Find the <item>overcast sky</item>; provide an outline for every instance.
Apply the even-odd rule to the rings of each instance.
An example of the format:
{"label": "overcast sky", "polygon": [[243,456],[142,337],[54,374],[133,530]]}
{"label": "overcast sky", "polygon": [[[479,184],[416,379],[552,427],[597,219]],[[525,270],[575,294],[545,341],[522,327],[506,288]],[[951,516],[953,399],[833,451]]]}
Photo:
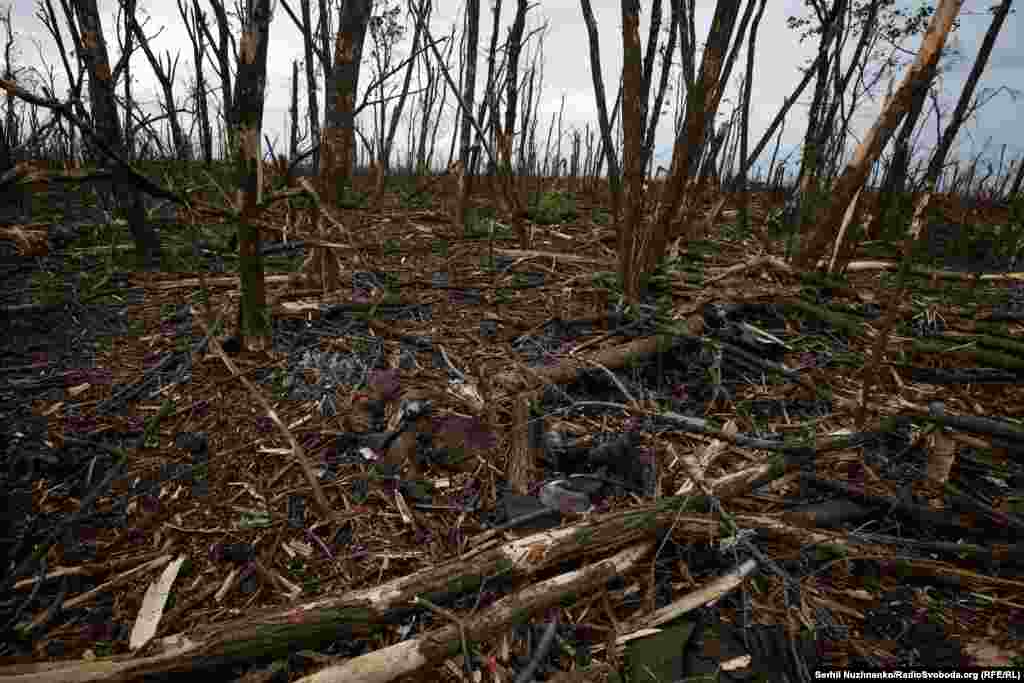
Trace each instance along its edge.
{"label": "overcast sky", "polygon": [[[546,21],[548,28],[543,40],[544,86],[540,109],[539,142],[543,144],[551,114],[556,112],[565,96],[564,131],[597,121],[587,39],[578,0],[539,0],[529,14],[528,30]],[[959,135],[956,150],[962,159],[983,152],[997,164],[1004,143],[1007,161],[1024,154],[1024,137],[1020,134],[1024,101],[1017,101],[1005,88],[1024,87],[1024,51],[1020,17],[1013,13],[1006,20],[981,83],[981,90],[1004,88]],[[751,146],[757,141],[800,78],[798,67],[807,63],[817,41],[798,42],[796,34],[786,26],[786,17],[805,13],[800,0],[769,0],[759,30],[751,113]],[[288,138],[286,124],[292,60],[302,60],[302,38],[279,2],[271,25],[264,130],[281,151]],[[948,118],[991,20],[988,1],[966,0],[953,44],[964,56],[943,74],[940,104]],[[177,77],[177,92],[186,93],[186,84],[193,74],[191,46],[173,0],[138,0],[141,18],[147,16],[146,35],[161,32],[151,45],[159,55],[181,53]],[[37,5],[31,0],[13,0],[12,17],[22,64],[39,67],[45,62],[54,67],[59,89],[67,84],[53,41],[36,15]],[[607,97],[614,100],[621,68],[621,5],[613,0],[592,0],[601,39],[601,56]],[[133,58],[136,96],[153,112],[158,98],[155,79],[141,50]],[[801,143],[811,91],[809,87],[788,118],[780,155]],[[447,33],[453,22],[461,22],[462,2],[436,0],[431,30],[435,38]],[[669,165],[674,100],[669,103],[658,130],[655,165]],[[98,0],[112,62],[118,57],[115,23],[117,0]],[[485,50],[489,42],[491,22],[490,1],[482,3],[478,94],[486,74]],[[714,6],[710,0],[697,0],[696,37],[702,48]],[[720,121],[731,112],[745,59],[741,54],[721,108]],[[854,120],[855,132],[864,132],[878,110],[878,102],[864,104]],[[937,134],[934,114],[922,131],[922,149],[930,148]],[[505,36],[513,16],[515,0],[505,0],[501,36]],[[649,3],[642,3],[641,36],[646,46]],[[401,133],[392,163],[404,162],[406,147]],[[368,63],[360,74],[363,88],[371,79]],[[404,57],[411,42],[411,31],[398,52]],[[445,163],[449,145],[445,139],[440,157]],[[760,159],[766,164],[771,152],[771,145]],[[907,42],[904,47],[916,50],[917,42]],[[304,91],[300,91],[300,108],[304,110]],[[211,97],[211,105],[219,104],[219,95]],[[448,98],[449,115],[453,112],[452,97]],[[442,125],[442,132],[451,132],[451,125]],[[215,76],[207,64],[207,79]],[[200,0],[201,7],[209,8],[207,0]],[[289,2],[297,11],[298,0]],[[364,55],[370,50],[369,35]]]}

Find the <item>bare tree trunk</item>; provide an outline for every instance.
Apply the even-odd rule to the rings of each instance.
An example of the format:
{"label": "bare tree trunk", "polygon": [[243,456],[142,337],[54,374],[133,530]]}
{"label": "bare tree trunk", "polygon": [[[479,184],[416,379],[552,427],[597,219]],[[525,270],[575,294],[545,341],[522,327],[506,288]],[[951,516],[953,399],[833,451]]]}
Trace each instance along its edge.
{"label": "bare tree trunk", "polygon": [[995,42],[1012,5],[1012,0],[1002,0],[1000,4],[994,8],[993,17],[959,99],[951,120],[944,131],[931,159],[927,172],[927,178],[937,180],[940,174],[947,155],[957,134],[965,119],[978,82],[986,66]]}
{"label": "bare tree trunk", "polygon": [[1019,196],[1022,184],[1024,181],[1024,157],[1023,155],[1018,164],[1017,172],[1012,185],[1007,195],[1007,200],[1014,200]]}
{"label": "bare tree trunk", "polygon": [[208,167],[212,162],[213,150],[212,131],[207,100],[207,88],[204,70],[202,64],[205,53],[204,35],[202,27],[205,23],[205,17],[199,7],[199,0],[193,0],[193,6],[191,16],[181,0],[178,0],[179,11],[193,47],[193,60],[194,64],[196,89],[195,94],[195,108],[199,130],[200,146],[204,161]]}
{"label": "bare tree trunk", "polygon": [[190,161],[192,157],[190,145],[181,125],[174,99],[174,83],[177,64],[177,57],[172,61],[168,52],[166,69],[150,48],[147,38],[135,18],[131,16],[129,20],[131,28],[139,42],[161,87],[164,100],[164,106],[174,145],[177,160]]}
{"label": "bare tree trunk", "polygon": [[[729,79],[745,34],[746,28],[752,15],[756,0],[748,0],[744,13],[739,25],[735,38],[732,42],[732,46],[724,63],[719,80],[722,85],[717,91],[716,96],[708,113],[709,121],[713,122],[717,115],[725,85]],[[727,47],[730,40],[731,33],[725,37]],[[735,22],[735,16],[731,21]],[[697,158],[701,158],[698,153]]]}
{"label": "bare tree trunk", "polygon": [[409,92],[412,73],[420,43],[422,33],[420,24],[416,22],[409,62],[406,68],[406,73],[404,77],[401,94],[395,108],[392,113],[392,117],[381,156],[384,166],[383,172],[387,173],[391,153],[398,126]]}
{"label": "bare tree trunk", "polygon": [[[222,142],[228,155],[234,154],[237,148],[237,134],[238,122],[233,101],[233,91],[231,79],[230,64],[232,48],[237,52],[237,48],[224,5],[221,0],[210,0],[210,4],[217,22],[218,34],[217,45],[215,49],[221,86],[223,115],[225,120],[225,138]],[[215,42],[204,22],[203,27],[212,46]]]}
{"label": "bare tree trunk", "polygon": [[868,132],[831,192],[832,201],[819,225],[818,231],[812,235],[796,261],[797,267],[812,268],[822,256],[830,241],[835,235],[851,200],[864,183],[875,161],[888,141],[903,115],[910,106],[914,88],[930,71],[929,63],[937,62],[953,23],[960,10],[963,0],[942,0],[931,20],[916,58],[894,95],[885,105],[876,122]]}
{"label": "bare tree trunk", "polygon": [[749,115],[756,41],[759,26],[766,4],[766,0],[761,0],[751,26],[747,49],[746,79],[741,106],[740,139],[740,166],[737,185],[741,194],[740,213],[740,229],[745,234],[749,227],[749,219],[750,197],[748,191],[748,159]]}
{"label": "bare tree trunk", "polygon": [[[124,144],[116,104],[114,84],[96,0],[73,0],[74,10],[77,16],[82,35],[80,55],[89,73],[90,102],[95,130],[103,141],[119,154],[123,154]],[[117,194],[127,213],[128,224],[144,268],[159,268],[161,257],[159,237],[151,226],[147,224],[141,193],[120,167],[115,165],[115,185]]]}
{"label": "bare tree trunk", "polygon": [[881,236],[882,230],[892,217],[894,206],[900,203],[906,182],[910,158],[910,141],[912,133],[923,111],[930,84],[935,75],[933,65],[932,72],[923,77],[919,88],[915,90],[909,112],[901,125],[900,132],[894,143],[893,155],[879,193],[878,205],[871,223],[866,232],[867,239],[876,240]]}
{"label": "bare tree trunk", "polygon": [[621,173],[612,136],[612,124],[608,115],[600,56],[598,29],[591,5],[590,0],[581,0],[581,7],[588,34],[590,63],[591,72],[595,93],[595,98],[598,115],[598,121],[604,152],[608,165],[608,180],[613,202],[613,214],[618,218],[621,201]]}
{"label": "bare tree trunk", "polygon": [[677,139],[674,147],[670,173],[663,186],[658,221],[659,227],[655,232],[647,262],[654,263],[660,260],[667,245],[667,238],[673,221],[682,203],[686,190],[688,175],[698,159],[697,154],[705,136],[709,118],[713,116],[713,108],[719,100],[722,85],[720,78],[725,55],[738,13],[740,0],[717,0],[714,14],[702,59],[699,77],[687,94],[686,116],[683,127],[684,135]]}
{"label": "bare tree trunk", "polygon": [[[829,95],[828,89],[830,64],[832,60],[838,60],[842,47],[842,37],[847,0],[835,0],[831,10],[822,27],[816,64],[817,76],[814,94],[809,112],[801,163],[796,182],[797,210],[794,217],[796,221],[794,229],[799,229],[807,211],[806,200],[817,176],[822,154],[821,145],[830,132],[824,113]],[[836,45],[836,53],[830,58],[830,46],[834,41]]]}
{"label": "bare tree trunk", "polygon": [[[313,145],[318,146],[320,142],[321,138],[320,125],[320,114],[316,91],[317,82],[316,78],[314,56],[314,40],[311,13],[310,0],[300,0],[300,10],[303,29],[304,55],[304,61],[308,107],[308,115],[310,130],[310,137]],[[318,172],[319,166],[320,151],[318,147],[312,154],[312,165],[314,172]]]}
{"label": "bare tree trunk", "polygon": [[290,105],[289,109],[290,115],[290,130],[288,150],[285,156],[285,171],[287,171],[287,159],[298,157],[299,135],[298,85],[298,61],[293,59],[292,68],[291,88]]}
{"label": "bare tree trunk", "polygon": [[471,148],[473,133],[472,121],[475,98],[477,55],[479,38],[480,0],[466,0],[466,45],[464,55],[463,103],[460,148],[461,172],[458,176],[458,196],[456,202],[455,224],[461,228],[464,224],[470,186],[467,178],[470,174]]}
{"label": "bare tree trunk", "polygon": [[[681,19],[679,15],[681,3],[677,0],[671,0],[671,10],[669,36],[665,48],[661,74],[653,108],[650,115],[645,115],[647,129],[644,141],[644,157],[643,166],[645,175],[648,173],[653,160],[653,152],[655,140],[655,133],[660,117],[668,82],[668,78],[672,63],[671,55],[673,54],[678,35],[678,30]],[[649,38],[648,51],[649,56],[651,45],[656,38],[656,34],[652,31]],[[657,12],[660,18],[660,6]]]}
{"label": "bare tree trunk", "polygon": [[649,270],[646,260],[650,236],[643,222],[643,109],[642,105],[643,91],[642,53],[639,35],[639,21],[640,5],[639,0],[622,0],[623,82],[623,166],[625,181],[625,210],[618,230],[619,272],[626,298],[631,302],[639,302],[642,285],[641,279]]}
{"label": "bare tree trunk", "polygon": [[341,11],[335,47],[334,64],[326,87],[327,111],[321,147],[320,179],[324,196],[332,203],[337,203],[343,194],[343,188],[351,182],[355,145],[355,103],[363,45],[371,12],[372,0],[350,0],[345,2]]}
{"label": "bare tree trunk", "polygon": [[[520,189],[517,187],[512,165],[512,145],[515,132],[516,111],[518,96],[518,73],[526,15],[528,9],[527,0],[517,0],[516,14],[507,40],[507,65],[505,75],[506,105],[504,129],[499,132],[499,173],[504,179],[506,196],[517,214],[521,208]],[[525,228],[521,233],[521,248],[527,248]],[[520,131],[521,136],[526,131]]]}
{"label": "bare tree trunk", "polygon": [[239,147],[234,166],[236,182],[238,187],[236,205],[241,207],[241,216],[238,225],[241,297],[236,335],[243,349],[247,347],[246,336],[252,336],[251,348],[256,351],[269,349],[271,345],[271,325],[269,309],[266,302],[263,261],[260,249],[260,234],[255,222],[262,184],[262,169],[260,147],[266,76],[266,70],[271,14],[271,0],[248,0],[237,69],[236,88],[234,98],[239,116]]}

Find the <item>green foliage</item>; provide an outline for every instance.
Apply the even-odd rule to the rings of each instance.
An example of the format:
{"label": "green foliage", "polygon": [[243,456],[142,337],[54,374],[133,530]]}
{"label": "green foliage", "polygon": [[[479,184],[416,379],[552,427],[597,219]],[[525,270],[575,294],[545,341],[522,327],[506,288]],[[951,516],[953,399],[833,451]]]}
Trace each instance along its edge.
{"label": "green foliage", "polygon": [[946,249],[946,255],[967,255],[981,259],[992,259],[1000,263],[1013,259],[1024,251],[1024,226],[1020,223],[1010,223],[1002,225],[972,224],[963,226],[958,232],[956,238]]}
{"label": "green foliage", "polygon": [[47,305],[55,305],[63,302],[63,283],[59,274],[50,272],[44,270],[40,270],[32,274],[30,278],[31,283],[30,289],[36,293],[36,300],[40,303]]}
{"label": "green foliage", "polygon": [[342,188],[341,195],[338,202],[340,207],[346,209],[359,209],[366,208],[368,203],[367,194],[355,190],[347,185]]}
{"label": "green foliage", "polygon": [[547,191],[538,195],[534,194],[530,197],[529,206],[527,213],[530,219],[539,224],[548,225],[560,223],[576,218],[578,214],[574,197],[569,193],[557,191]]}
{"label": "green foliage", "polygon": [[604,209],[599,207],[593,207],[591,211],[591,218],[594,223],[605,227],[611,223],[612,217],[610,213]]}
{"label": "green foliage", "polygon": [[469,207],[466,213],[464,227],[464,237],[471,239],[509,239],[512,235],[511,228],[495,219],[494,209],[490,207]]}
{"label": "green foliage", "polygon": [[425,191],[421,192],[414,187],[410,188],[403,188],[398,190],[400,204],[403,208],[410,209],[423,209],[432,206],[434,198],[432,194]]}

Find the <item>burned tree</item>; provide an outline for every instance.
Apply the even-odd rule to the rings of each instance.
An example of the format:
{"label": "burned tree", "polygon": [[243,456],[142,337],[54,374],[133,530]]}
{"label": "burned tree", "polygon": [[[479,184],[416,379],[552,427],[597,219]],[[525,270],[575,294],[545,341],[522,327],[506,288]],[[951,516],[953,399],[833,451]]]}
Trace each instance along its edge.
{"label": "burned tree", "polygon": [[[112,73],[96,0],[73,0],[73,6],[80,30],[80,55],[89,75],[89,89],[91,112],[95,130],[101,140],[114,151],[122,156],[125,148],[115,97],[115,80]],[[147,224],[142,195],[124,168],[116,164],[115,169],[115,192],[127,215],[128,225],[138,249],[143,265],[148,268],[158,268],[161,260],[161,250],[158,236],[152,227]]]}
{"label": "burned tree", "polygon": [[816,233],[809,237],[808,243],[796,260],[796,266],[804,268],[812,268],[824,253],[829,243],[835,236],[851,201],[861,189],[871,168],[910,105],[915,88],[920,87],[923,79],[934,72],[932,64],[938,60],[947,36],[962,5],[962,0],[943,0],[932,18],[916,59],[891,99],[887,102],[875,123],[867,134],[831,192],[832,200],[823,217]]}
{"label": "burned tree", "polygon": [[345,2],[340,14],[339,27],[336,39],[334,63],[326,86],[327,113],[322,136],[320,177],[324,194],[329,201],[336,203],[343,194],[343,188],[350,183],[355,147],[355,101],[364,42],[371,13],[372,0],[351,0]]}
{"label": "burned tree", "polygon": [[252,349],[261,350],[269,347],[271,330],[265,290],[263,261],[260,249],[260,238],[258,228],[254,222],[262,184],[262,169],[260,147],[266,76],[266,68],[271,16],[271,0],[249,0],[241,38],[234,100],[237,104],[239,149],[234,162],[235,177],[238,188],[236,204],[242,211],[238,222],[239,267],[242,293],[236,333],[241,346],[246,347],[246,336],[253,336]]}

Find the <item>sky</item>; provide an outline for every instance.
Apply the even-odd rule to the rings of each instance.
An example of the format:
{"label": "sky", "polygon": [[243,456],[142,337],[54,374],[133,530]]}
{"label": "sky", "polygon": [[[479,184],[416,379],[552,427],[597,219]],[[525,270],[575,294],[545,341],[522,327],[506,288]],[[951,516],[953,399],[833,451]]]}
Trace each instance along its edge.
{"label": "sky", "polygon": [[[537,0],[528,16],[527,31],[546,22],[547,28],[540,43],[535,36],[528,50],[542,49],[544,66],[538,130],[539,144],[543,145],[551,116],[559,111],[564,96],[563,149],[567,152],[569,130],[597,122],[587,36],[578,0]],[[1024,154],[1024,137],[1019,135],[1019,121],[1024,121],[1024,102],[1009,90],[1024,83],[1024,47],[1020,17],[1012,13],[1004,24],[978,91],[998,92],[959,134],[952,154],[964,160],[980,154],[997,166],[1005,144],[1005,163]],[[760,137],[801,78],[800,68],[812,58],[817,40],[800,41],[785,19],[807,12],[800,0],[768,0],[758,35],[751,106],[751,148]],[[288,110],[292,62],[303,58],[301,35],[278,1],[271,26],[263,132],[282,150],[288,138]],[[966,0],[960,15],[960,26],[950,43],[963,55],[958,61],[944,61],[938,105],[947,122],[991,19],[988,2]],[[180,54],[175,91],[185,94],[187,80],[193,73],[191,47],[175,2],[168,0],[137,0],[147,35],[160,34],[150,42],[157,55]],[[20,64],[42,70],[45,63],[53,67],[60,96],[65,94],[66,81],[54,42],[36,15],[38,5],[32,0],[13,0],[11,15]],[[621,64],[621,5],[613,0],[591,0],[599,31],[604,84],[611,108],[617,90]],[[806,126],[813,81],[790,112],[782,139],[780,158],[800,147]],[[135,95],[149,111],[156,112],[160,91],[142,50],[133,57]],[[666,96],[667,107],[657,130],[654,167],[667,166],[671,158],[674,98]],[[430,29],[435,38],[447,33],[454,22],[461,27],[463,2],[436,0]],[[119,55],[115,33],[117,0],[98,0],[112,63]],[[478,97],[486,74],[486,52],[491,28],[491,2],[481,3]],[[865,101],[851,122],[856,142],[877,116],[885,85],[881,85],[877,101]],[[737,102],[738,85],[746,62],[745,51],[740,54],[720,109],[719,122],[728,116]],[[696,37],[702,50],[715,4],[709,0],[696,0]],[[918,159],[924,159],[937,138],[935,113],[929,106],[930,118],[921,129]],[[439,156],[447,162],[454,99],[449,94],[447,118],[442,120]],[[515,0],[504,0],[500,34],[503,38],[512,22]],[[404,126],[400,126],[393,164],[405,161]],[[641,39],[646,47],[650,3],[642,3]],[[398,47],[399,58],[408,54],[412,31]],[[766,168],[775,140],[760,157],[758,167]],[[360,78],[361,88],[371,81],[369,65],[364,65]],[[916,51],[917,41],[904,42],[903,48]],[[300,90],[300,111],[304,111],[305,89]],[[531,51],[521,57],[521,67],[527,66]],[[897,84],[907,70],[905,66],[896,72]],[[211,105],[219,104],[219,95],[211,95]],[[918,2],[897,0],[911,8]],[[289,5],[298,11],[298,0],[290,0]],[[208,10],[208,0],[200,0],[201,6]],[[369,118],[364,114],[363,121],[369,131]],[[668,23],[667,1],[663,27]],[[363,56],[369,53],[369,34]],[[207,78],[214,76],[207,64]],[[323,89],[318,94],[322,108]]]}

